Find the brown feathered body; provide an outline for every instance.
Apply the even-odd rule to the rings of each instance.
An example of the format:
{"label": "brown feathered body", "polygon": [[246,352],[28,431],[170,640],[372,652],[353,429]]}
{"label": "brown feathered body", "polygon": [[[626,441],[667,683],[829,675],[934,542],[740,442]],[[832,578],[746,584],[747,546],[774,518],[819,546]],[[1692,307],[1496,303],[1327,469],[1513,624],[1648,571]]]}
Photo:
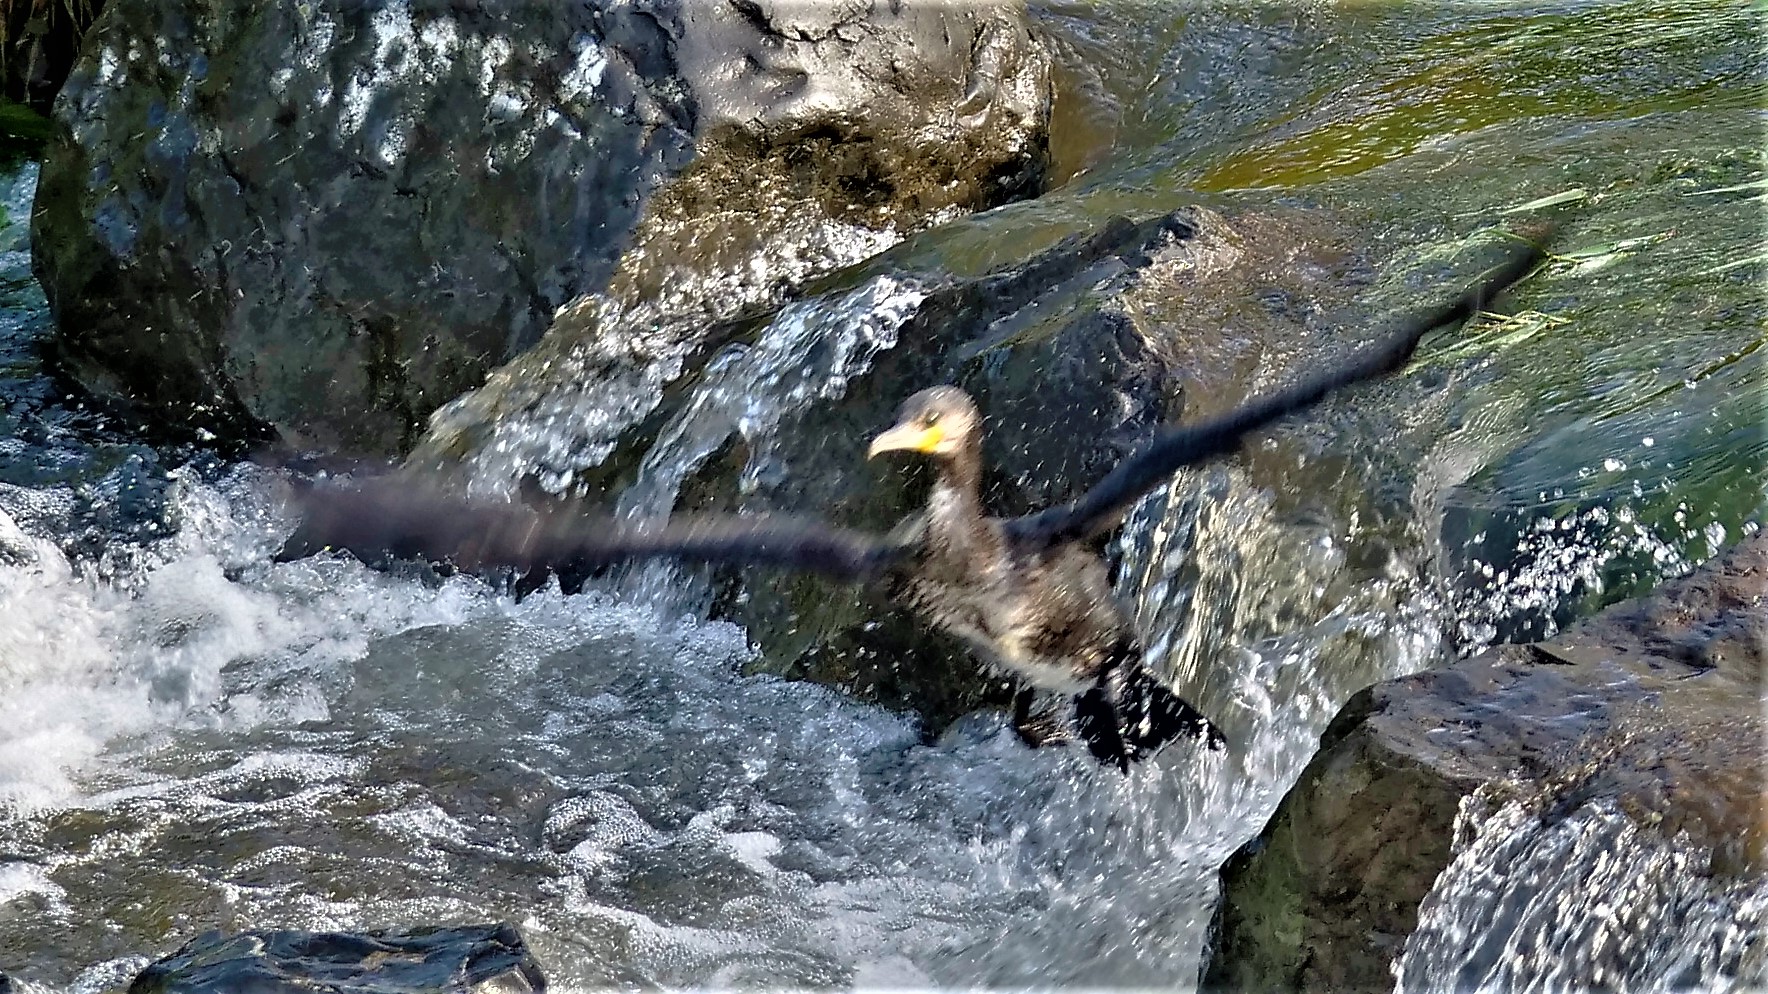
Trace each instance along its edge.
{"label": "brown feathered body", "polygon": [[1032,718],[1030,692],[1021,693],[1016,709],[1016,726],[1028,740],[1079,736],[1097,758],[1122,768],[1182,732],[1204,737],[1214,746],[1222,737],[1204,717],[1146,670],[1133,626],[1113,595],[1105,562],[1079,542],[1048,543],[1015,537],[1005,520],[987,516],[981,502],[982,440],[979,414],[968,395],[953,387],[935,387],[905,401],[897,425],[873,442],[872,453],[905,449],[931,457],[939,472],[924,512],[901,532],[914,549],[892,573],[887,589],[893,598],[931,624],[968,642],[984,666],[1029,688],[1073,697],[1072,711],[1053,720]]}
{"label": "brown feathered body", "polygon": [[961,638],[975,649],[982,662],[1003,676],[1015,676],[1041,689],[1073,694],[1085,692],[1135,637],[1113,594],[1103,561],[1073,543],[1039,550],[1016,548],[1000,520],[985,516],[976,491],[960,472],[941,474],[918,526],[919,549],[911,569],[900,571],[887,588],[893,598],[930,623]]}

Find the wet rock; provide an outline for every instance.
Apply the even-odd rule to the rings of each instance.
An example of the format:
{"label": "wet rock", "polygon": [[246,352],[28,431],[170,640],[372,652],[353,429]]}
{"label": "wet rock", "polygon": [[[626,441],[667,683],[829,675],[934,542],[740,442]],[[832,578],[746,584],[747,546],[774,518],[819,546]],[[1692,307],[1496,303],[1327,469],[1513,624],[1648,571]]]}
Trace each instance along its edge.
{"label": "wet rock", "polygon": [[[710,73],[694,162],[652,198],[605,293],[584,297],[560,311],[543,342],[491,375],[485,385],[437,412],[410,461],[436,472],[464,466],[468,485],[503,494],[522,476],[537,475],[556,493],[576,474],[605,463],[627,433],[654,411],[661,396],[771,307],[813,277],[872,256],[904,235],[961,212],[1035,194],[1043,179],[1050,96],[1048,56],[1026,31],[1017,4],[899,4],[820,9],[815,4],[692,4],[693,21],[718,41],[682,46],[684,71]],[[718,64],[742,67],[728,86],[716,71]]]}
{"label": "wet rock", "polygon": [[[1367,263],[1329,223],[1299,214],[1247,214],[1229,221],[1208,210],[1187,208],[1139,221],[1115,217],[1093,232],[1076,234],[976,277],[918,271],[888,257],[845,274],[837,287],[782,309],[768,322],[730,323],[707,336],[729,346],[680,361],[694,371],[680,390],[624,379],[618,370],[573,386],[521,457],[521,432],[504,437],[505,420],[459,455],[469,481],[489,465],[492,478],[529,474],[547,490],[638,515],[730,511],[804,514],[883,533],[922,505],[929,476],[925,465],[867,461],[867,441],[890,422],[901,399],[932,383],[958,383],[975,395],[985,415],[985,501],[996,514],[1013,515],[1072,499],[1179,412],[1181,392],[1199,415],[1237,407],[1258,374],[1289,379],[1300,369],[1381,334],[1367,304],[1349,302],[1368,281]],[[717,575],[714,610],[741,623],[765,650],[758,669],[816,681],[923,716],[929,736],[959,715],[1005,698],[1008,686],[983,679],[965,649],[862,591],[807,577],[754,569]],[[1430,294],[1443,294],[1489,266],[1500,239],[1476,239],[1413,262]],[[408,470],[453,479],[454,444],[434,438],[413,454]],[[1418,282],[1383,303],[1418,307]],[[311,535],[297,534],[285,556],[315,548]],[[656,409],[634,416],[632,399],[642,396]],[[615,404],[589,403],[589,392],[606,392]]]}
{"label": "wet rock", "polygon": [[363,932],[250,931],[227,937],[217,930],[193,939],[176,952],[149,965],[129,986],[129,994],[269,994],[343,990],[363,994],[522,994],[546,990],[545,979],[516,929],[508,924],[406,930],[374,930]]}
{"label": "wet rock", "polygon": [[1710,855],[1710,873],[1760,877],[1768,868],[1768,782],[1758,755],[1764,734],[1762,668],[1768,649],[1768,536],[1757,533],[1711,564],[1639,600],[1623,603],[1544,643],[1499,648],[1435,671],[1377,684],[1350,700],[1323,736],[1322,748],[1264,830],[1226,864],[1206,986],[1220,989],[1389,990],[1392,964],[1416,925],[1418,906],[1450,859],[1457,808],[1473,792],[1524,800],[1548,824],[1598,803],[1622,810],[1641,828]]}
{"label": "wet rock", "polygon": [[713,315],[765,299],[935,219],[1033,192],[1040,181],[1049,86],[1047,61],[1014,3],[852,5],[827,11],[739,0],[523,5],[499,11],[441,1],[274,5],[245,13],[186,0],[150,0],[106,8],[64,89],[33,215],[36,266],[58,320],[54,352],[62,368],[99,397],[172,429],[238,442],[277,437],[302,445],[369,455],[405,452],[429,413],[541,339],[559,306],[592,292],[616,313],[637,305]]}
{"label": "wet rock", "polygon": [[[1178,414],[1181,392],[1199,417],[1238,407],[1254,385],[1262,390],[1384,334],[1376,314],[1392,306],[1408,314],[1446,298],[1511,250],[1508,235],[1484,236],[1385,265],[1405,277],[1367,288],[1370,267],[1345,236],[1315,216],[1247,213],[1230,222],[1209,210],[1187,208],[1139,221],[1120,218],[1040,250],[1034,238],[1021,259],[973,277],[917,271],[896,253],[849,272],[831,290],[780,309],[769,322],[729,322],[707,336],[728,346],[698,363],[674,390],[592,378],[571,387],[528,456],[511,456],[517,439],[492,434],[468,442],[464,453],[433,437],[406,462],[415,494],[472,479],[487,467],[549,493],[524,492],[523,499],[576,501],[592,514],[788,513],[884,533],[924,505],[929,466],[867,461],[868,440],[889,423],[903,398],[933,383],[961,383],[984,411],[984,500],[995,514],[1014,515],[1073,499]],[[931,737],[957,716],[1005,698],[1009,686],[983,678],[965,649],[862,591],[813,577],[752,569],[716,573],[710,596],[682,606],[738,620],[765,650],[756,669],[822,682],[876,702],[919,712]],[[457,551],[455,562],[472,569],[477,515],[398,500],[399,483],[383,481],[357,510],[313,518],[286,543],[281,559],[342,545],[371,560],[412,554],[411,540],[364,508],[391,498],[391,517],[446,515],[424,530],[420,548]],[[1273,449],[1265,463],[1294,462],[1294,449]],[[641,395],[656,407],[635,417],[630,402]],[[547,581],[528,576],[517,590]]]}
{"label": "wet rock", "polygon": [[[776,435],[760,453],[741,438],[684,483],[679,510],[782,510],[820,516],[876,531],[887,530],[920,506],[932,476],[920,462],[867,462],[867,440],[890,423],[902,399],[930,383],[957,383],[975,396],[986,417],[986,501],[995,513],[1017,515],[1079,494],[1181,408],[1181,370],[1165,346],[1139,326],[1124,303],[1153,272],[1214,267],[1236,251],[1226,225],[1215,215],[1188,209],[1137,223],[1117,217],[1094,233],[1071,237],[1022,264],[974,279],[948,279],[927,287],[914,315],[896,331],[896,343],[838,395],[814,397],[783,411]],[[1009,697],[1006,685],[982,679],[963,644],[926,628],[870,591],[835,588],[815,577],[781,576],[752,568],[727,590],[721,609],[745,627],[766,650],[759,668],[842,688],[861,697],[917,711],[931,735],[962,714]]]}

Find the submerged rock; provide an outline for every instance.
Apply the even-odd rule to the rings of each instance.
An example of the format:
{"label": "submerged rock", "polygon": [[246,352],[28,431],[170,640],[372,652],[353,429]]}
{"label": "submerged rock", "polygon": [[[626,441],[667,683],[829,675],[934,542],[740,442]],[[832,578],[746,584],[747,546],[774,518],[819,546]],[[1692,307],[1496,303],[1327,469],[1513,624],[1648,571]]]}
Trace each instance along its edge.
{"label": "submerged rock", "polygon": [[[1419,906],[1453,856],[1457,811],[1474,792],[1495,801],[1520,800],[1546,825],[1592,810],[1621,811],[1641,830],[1699,854],[1710,876],[1760,879],[1768,869],[1768,778],[1759,759],[1764,733],[1763,663],[1768,656],[1768,536],[1757,533],[1711,564],[1641,600],[1623,603],[1544,643],[1499,648],[1441,669],[1377,684],[1350,700],[1323,735],[1321,750],[1260,835],[1226,863],[1207,988],[1274,990],[1390,990],[1393,965],[1417,923]],[[1596,986],[1601,976],[1560,978],[1576,986]]]}
{"label": "submerged rock", "polygon": [[195,938],[174,953],[148,966],[130,985],[128,994],[304,994],[315,991],[348,991],[354,994],[527,994],[546,990],[546,981],[518,931],[508,924],[408,930],[373,930],[361,933],[260,930],[226,936],[217,930]]}
{"label": "submerged rock", "polygon": [[430,413],[539,340],[561,304],[597,292],[616,310],[643,304],[677,312],[722,314],[875,250],[897,232],[1035,191],[1041,178],[1049,100],[1048,63],[1015,2],[850,4],[837,10],[728,0],[518,5],[497,11],[444,2],[273,4],[246,12],[186,0],[107,4],[57,104],[57,134],[47,149],[33,224],[36,267],[58,321],[54,349],[62,368],[100,397],[175,430],[238,441],[273,437],[337,452],[403,453]]}

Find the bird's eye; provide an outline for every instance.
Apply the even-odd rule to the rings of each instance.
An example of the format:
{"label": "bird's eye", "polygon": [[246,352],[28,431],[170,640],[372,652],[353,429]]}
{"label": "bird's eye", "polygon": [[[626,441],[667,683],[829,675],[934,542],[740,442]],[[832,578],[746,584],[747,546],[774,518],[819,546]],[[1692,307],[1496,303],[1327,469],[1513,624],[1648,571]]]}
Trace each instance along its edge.
{"label": "bird's eye", "polygon": [[923,426],[930,428],[935,426],[939,423],[940,415],[936,412],[929,412],[923,416]]}

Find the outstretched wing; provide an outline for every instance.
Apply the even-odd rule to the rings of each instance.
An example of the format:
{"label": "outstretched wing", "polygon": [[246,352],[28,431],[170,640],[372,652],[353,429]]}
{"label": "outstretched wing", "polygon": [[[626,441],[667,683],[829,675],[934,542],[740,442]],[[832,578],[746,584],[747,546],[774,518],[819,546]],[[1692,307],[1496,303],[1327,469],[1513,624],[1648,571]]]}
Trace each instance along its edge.
{"label": "outstretched wing", "polygon": [[1412,317],[1396,332],[1340,366],[1211,419],[1161,432],[1147,448],[1123,461],[1086,494],[1067,504],[1006,521],[1007,534],[1022,547],[1036,549],[1083,538],[1108,528],[1145,493],[1167,480],[1176,470],[1234,452],[1248,434],[1314,404],[1340,388],[1392,372],[1405,364],[1426,332],[1470,316],[1509,285],[1533,270],[1545,253],[1532,239],[1517,237],[1510,241],[1510,254],[1450,302]]}
{"label": "outstretched wing", "polygon": [[293,499],[303,521],[277,558],[288,561],[326,548],[350,551],[362,559],[417,558],[450,562],[460,568],[511,567],[521,570],[566,567],[594,567],[641,559],[673,559],[687,562],[753,564],[816,573],[855,583],[875,578],[914,549],[910,539],[833,528],[816,521],[777,516],[719,516],[648,522],[538,512],[519,504],[494,504],[449,497],[408,479],[388,477],[352,486],[319,484],[297,491]]}

